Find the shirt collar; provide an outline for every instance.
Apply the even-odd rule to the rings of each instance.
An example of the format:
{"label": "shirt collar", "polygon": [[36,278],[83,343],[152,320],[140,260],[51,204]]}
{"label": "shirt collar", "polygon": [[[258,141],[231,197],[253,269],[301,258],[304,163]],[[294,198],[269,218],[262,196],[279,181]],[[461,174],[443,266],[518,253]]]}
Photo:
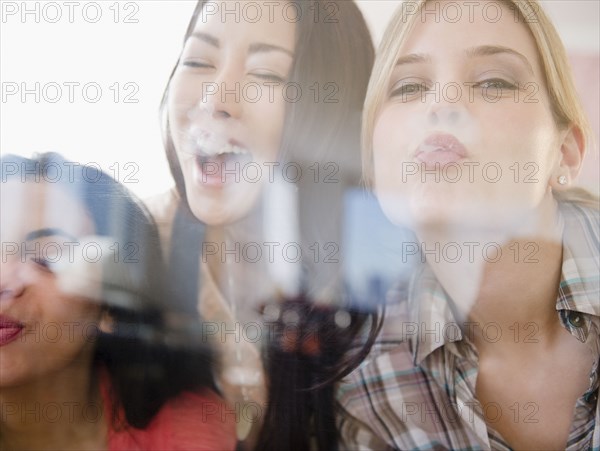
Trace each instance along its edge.
{"label": "shirt collar", "polygon": [[[597,211],[569,203],[560,203],[559,208],[559,224],[563,232],[563,250],[561,278],[556,305],[563,326],[572,334],[582,342],[586,342],[593,321],[600,331],[600,281],[598,215]],[[408,293],[408,316],[413,327],[407,337],[413,357],[414,364],[418,365],[430,354],[438,348],[449,343],[462,341],[463,335],[451,307],[452,301],[435,276],[429,266],[425,264],[420,270],[416,271],[410,282]],[[451,346],[448,350],[455,351],[457,347]]]}
{"label": "shirt collar", "polygon": [[450,342],[462,340],[463,336],[451,308],[452,301],[428,265],[423,265],[411,280],[409,290],[409,317],[414,333],[407,334],[415,365],[420,364],[422,360],[438,348]]}
{"label": "shirt collar", "polygon": [[563,259],[561,277],[556,307],[564,327],[581,341],[586,342],[592,322],[600,325],[600,307],[599,218],[598,211],[582,207],[572,203],[561,203],[559,207],[559,218],[563,225]]}

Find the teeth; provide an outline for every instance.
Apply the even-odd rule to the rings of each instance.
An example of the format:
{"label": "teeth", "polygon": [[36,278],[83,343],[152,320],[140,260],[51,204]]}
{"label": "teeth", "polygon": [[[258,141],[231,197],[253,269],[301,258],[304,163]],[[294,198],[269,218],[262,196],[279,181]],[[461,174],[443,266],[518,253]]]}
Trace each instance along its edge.
{"label": "teeth", "polygon": [[240,155],[245,154],[248,152],[246,150],[238,146],[227,145],[227,146],[221,148],[216,154],[217,155],[221,155],[227,153],[232,153],[236,155]]}
{"label": "teeth", "polygon": [[236,145],[225,144],[220,146],[209,145],[205,142],[201,142],[198,139],[197,144],[198,148],[202,148],[201,153],[207,156],[217,156],[229,153],[236,155],[245,155],[249,152],[245,149]]}
{"label": "teeth", "polygon": [[225,137],[227,135],[220,133],[211,133],[199,128],[193,127],[190,131],[190,142],[193,152],[200,155],[209,157],[214,156],[223,155],[228,153],[236,155],[245,155],[249,153],[245,148],[235,145],[231,145]]}

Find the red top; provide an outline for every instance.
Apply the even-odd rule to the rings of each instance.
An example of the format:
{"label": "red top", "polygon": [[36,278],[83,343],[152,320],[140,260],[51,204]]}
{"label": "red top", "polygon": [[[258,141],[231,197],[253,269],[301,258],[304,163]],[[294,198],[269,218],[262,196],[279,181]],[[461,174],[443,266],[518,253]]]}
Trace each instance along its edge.
{"label": "red top", "polygon": [[[104,414],[109,426],[108,441],[108,447],[109,451],[140,450],[148,451],[185,450],[224,450],[234,450],[236,446],[235,416],[233,411],[217,394],[207,389],[200,394],[185,392],[165,403],[145,429],[139,429],[126,425],[116,428],[113,421],[112,406],[109,395],[110,380],[107,373],[103,372],[100,385],[104,406]],[[124,419],[124,414],[121,409],[119,416]]]}

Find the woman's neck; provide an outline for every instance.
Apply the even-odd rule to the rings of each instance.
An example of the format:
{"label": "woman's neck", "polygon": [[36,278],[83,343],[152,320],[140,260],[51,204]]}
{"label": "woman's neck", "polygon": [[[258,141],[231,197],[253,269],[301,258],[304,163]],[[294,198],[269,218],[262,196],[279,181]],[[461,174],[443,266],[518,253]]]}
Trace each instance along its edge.
{"label": "woman's neck", "polygon": [[219,291],[230,306],[236,302],[236,315],[240,315],[239,319],[248,318],[254,319],[261,303],[266,302],[273,294],[273,288],[268,275],[269,247],[266,245],[259,214],[253,214],[233,224],[207,227],[205,237],[204,248],[212,250],[202,256],[202,263],[207,264],[210,275]]}
{"label": "woman's neck", "polygon": [[2,387],[0,402],[2,408],[0,442],[0,449],[97,449],[106,447],[106,420],[100,393],[96,378],[91,377],[91,362],[75,362],[75,363],[59,371],[41,376],[30,382],[12,387]]}
{"label": "woman's neck", "polygon": [[[559,325],[555,307],[562,266],[562,229],[559,223],[556,203],[551,199],[543,202],[531,221],[524,221],[520,230],[503,231],[491,230],[465,230],[449,233],[445,230],[431,230],[418,235],[428,252],[427,261],[443,287],[453,300],[461,317],[457,321],[467,321],[471,330],[481,330],[486,327],[501,335],[497,342],[510,342],[516,334],[524,334],[523,327],[546,334],[556,333]],[[460,249],[461,258],[455,257],[460,254],[455,249]]]}

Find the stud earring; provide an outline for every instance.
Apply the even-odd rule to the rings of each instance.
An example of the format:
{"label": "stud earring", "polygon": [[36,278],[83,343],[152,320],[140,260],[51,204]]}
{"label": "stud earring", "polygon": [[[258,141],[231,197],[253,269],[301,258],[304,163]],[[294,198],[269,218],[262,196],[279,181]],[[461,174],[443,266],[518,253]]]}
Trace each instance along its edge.
{"label": "stud earring", "polygon": [[567,177],[564,175],[560,175],[557,179],[558,184],[562,185],[566,185],[567,183]]}

